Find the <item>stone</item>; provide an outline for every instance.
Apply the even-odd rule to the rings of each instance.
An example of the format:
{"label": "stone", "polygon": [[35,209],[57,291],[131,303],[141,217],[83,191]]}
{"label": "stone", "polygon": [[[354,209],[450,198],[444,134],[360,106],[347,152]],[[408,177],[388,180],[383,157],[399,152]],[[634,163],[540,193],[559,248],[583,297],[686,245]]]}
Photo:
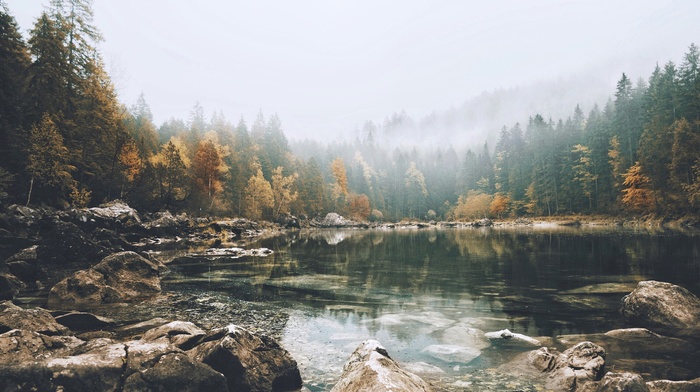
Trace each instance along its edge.
{"label": "stone", "polygon": [[695,379],[686,381],[681,381],[659,380],[647,382],[648,387],[650,392],[695,392],[700,391],[700,377]]}
{"label": "stone", "polygon": [[133,373],[124,380],[123,392],[176,391],[228,392],[225,376],[208,366],[194,361],[183,353],[169,353],[159,357],[150,367],[140,372]]}
{"label": "stone", "polygon": [[168,342],[181,349],[186,350],[193,348],[205,336],[205,332],[194,324],[190,322],[178,321],[171,322],[150,330],[144,333],[142,340],[147,341],[153,341],[158,339],[165,338]]}
{"label": "stone", "polygon": [[18,329],[13,330],[0,334],[0,365],[7,365],[17,367],[18,364],[27,363],[31,363],[49,358],[56,355],[69,355],[85,342],[74,337],[60,336],[48,336],[36,332]]}
{"label": "stone", "polygon": [[19,293],[21,289],[25,287],[24,283],[20,281],[17,277],[9,273],[0,272],[0,300],[11,300]]}
{"label": "stone", "polygon": [[641,376],[633,373],[618,373],[608,372],[601,380],[596,382],[592,381],[587,382],[580,387],[577,384],[576,392],[649,392],[649,388]]}
{"label": "stone", "polygon": [[626,321],[631,325],[650,329],[655,332],[674,337],[700,339],[700,299],[684,288],[666,282],[650,281],[641,281],[633,292],[624,297],[621,312]]}
{"label": "stone", "polygon": [[122,336],[127,336],[141,334],[151,329],[161,326],[172,321],[159,317],[157,317],[152,319],[132,324],[125,325],[115,329],[115,332]]}
{"label": "stone", "polygon": [[488,348],[491,344],[484,334],[481,330],[464,325],[456,325],[446,329],[442,332],[441,343],[451,343],[463,346],[475,348],[481,350]]}
{"label": "stone", "polygon": [[45,365],[51,372],[51,380],[56,390],[77,391],[118,390],[121,382],[124,365],[127,355],[124,344],[118,343],[98,348],[79,355],[53,358],[46,361]]}
{"label": "stone", "polygon": [[501,372],[512,374],[521,374],[531,376],[540,376],[544,378],[547,388],[558,391],[575,391],[577,387],[582,386],[587,383],[600,380],[603,376],[606,352],[603,348],[591,342],[582,342],[560,353],[545,347],[520,355],[513,361],[500,367]]}
{"label": "stone", "polygon": [[79,331],[100,330],[108,328],[115,324],[114,320],[88,313],[74,311],[76,312],[71,312],[55,317],[56,322],[67,327],[68,328],[73,331]]}
{"label": "stone", "polygon": [[390,358],[385,348],[376,340],[367,340],[360,344],[343,367],[343,371],[339,380],[330,392],[358,392],[401,391],[432,391],[431,386],[420,377],[401,368],[394,360]]}
{"label": "stone", "polygon": [[24,309],[15,305],[10,301],[0,302],[0,334],[15,329],[20,329],[40,333],[44,335],[62,335],[69,334],[69,329],[57,322],[48,311],[40,308],[30,309]]}
{"label": "stone", "polygon": [[454,363],[467,364],[481,355],[481,351],[477,348],[455,345],[446,345],[431,345],[424,348],[422,352],[426,353],[433,357],[447,363]]}
{"label": "stone", "polygon": [[99,244],[75,224],[70,222],[64,222],[55,217],[42,219],[40,225],[40,235],[43,239],[37,249],[37,256],[40,263],[57,264],[75,263],[84,264],[93,264],[96,260],[100,260],[108,254],[107,249]]}
{"label": "stone", "polygon": [[165,269],[164,265],[156,261],[151,261],[131,251],[126,251],[110,255],[88,270],[82,270],[63,280],[54,286],[49,293],[48,303],[56,308],[77,307],[89,307],[105,303],[126,302],[149,298],[160,293],[160,272]]}
{"label": "stone", "polygon": [[213,330],[205,336],[200,344],[188,351],[188,355],[195,360],[206,364],[226,377],[229,391],[291,391],[301,389],[302,381],[297,364],[286,350],[282,348],[273,340],[264,336],[257,336],[243,328],[233,325],[227,327]]}

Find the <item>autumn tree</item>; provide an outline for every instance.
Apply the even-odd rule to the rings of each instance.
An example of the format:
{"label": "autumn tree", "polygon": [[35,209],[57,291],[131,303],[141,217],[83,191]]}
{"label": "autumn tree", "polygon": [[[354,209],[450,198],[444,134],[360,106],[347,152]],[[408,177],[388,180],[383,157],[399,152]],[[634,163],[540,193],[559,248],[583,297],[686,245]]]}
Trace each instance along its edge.
{"label": "autumn tree", "polygon": [[182,147],[178,147],[178,140],[174,138],[163,146],[158,154],[151,157],[150,161],[153,166],[155,174],[157,187],[157,196],[161,207],[170,208],[176,204],[185,200],[189,195],[189,178],[187,171],[189,165],[181,151]]}
{"label": "autumn tree", "polygon": [[263,215],[266,209],[272,209],[275,204],[275,199],[271,184],[265,179],[259,162],[255,159],[251,165],[251,169],[255,174],[250,178],[244,191],[245,215],[248,219],[257,220],[264,216]]}
{"label": "autumn tree", "polygon": [[472,190],[465,195],[460,196],[457,204],[454,209],[453,214],[456,220],[488,218],[489,216],[493,200],[493,196],[484,193],[480,191]]}
{"label": "autumn tree", "polygon": [[501,193],[497,193],[494,197],[489,207],[489,211],[490,215],[500,218],[504,216],[508,212],[509,206],[509,198]]}
{"label": "autumn tree", "polygon": [[205,140],[200,143],[192,162],[192,173],[199,196],[209,201],[209,209],[213,206],[215,197],[223,190],[222,176],[228,171],[228,167],[225,165],[219,152],[220,146],[217,149],[217,144],[212,140]]}
{"label": "autumn tree", "polygon": [[122,198],[128,194],[133,185],[136,180],[138,175],[142,172],[144,163],[139,153],[139,150],[134,140],[130,140],[123,144],[119,156],[119,164],[124,180],[121,186],[120,197]]}
{"label": "autumn tree", "polygon": [[43,187],[56,191],[58,196],[65,196],[72,188],[74,181],[70,173],[76,168],[67,163],[68,150],[63,143],[63,139],[51,117],[47,113],[40,121],[31,128],[29,138],[27,171],[30,177],[30,182],[26,205],[30,203],[35,182],[39,183]]}
{"label": "autumn tree", "polygon": [[649,188],[651,181],[647,176],[643,174],[641,165],[637,163],[630,167],[624,175],[623,187],[625,187],[622,191],[622,202],[629,210],[637,212],[646,213],[655,211],[655,196],[653,190]]}
{"label": "autumn tree", "polygon": [[350,194],[348,199],[348,212],[350,217],[357,220],[362,221],[367,220],[371,213],[371,209],[369,197],[363,194]]}
{"label": "autumn tree", "polygon": [[297,173],[287,176],[283,175],[283,166],[279,166],[273,170],[271,185],[274,198],[274,205],[273,209],[275,218],[276,217],[290,212],[290,205],[298,198],[298,193],[293,189],[294,183],[298,177]]}

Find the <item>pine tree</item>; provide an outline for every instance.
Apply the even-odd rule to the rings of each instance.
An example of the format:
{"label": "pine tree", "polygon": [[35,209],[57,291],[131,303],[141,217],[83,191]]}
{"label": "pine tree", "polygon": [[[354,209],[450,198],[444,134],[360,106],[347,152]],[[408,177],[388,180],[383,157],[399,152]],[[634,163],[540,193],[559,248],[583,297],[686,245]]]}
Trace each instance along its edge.
{"label": "pine tree", "polygon": [[190,190],[189,187],[190,181],[187,172],[187,164],[176,139],[174,138],[163,146],[158,154],[151,157],[150,161],[153,166],[157,187],[157,196],[160,207],[169,208],[173,207],[176,203],[184,201],[189,195]]}
{"label": "pine tree", "polygon": [[624,175],[623,187],[625,187],[622,191],[622,202],[629,210],[642,213],[649,213],[655,211],[656,203],[655,192],[650,187],[651,182],[648,176],[644,175],[641,167],[638,163],[634,163],[627,171]]}
{"label": "pine tree", "polygon": [[54,197],[65,197],[75,183],[70,173],[76,169],[68,163],[68,151],[63,143],[63,139],[51,117],[46,113],[39,122],[32,127],[29,136],[27,173],[30,177],[30,185],[26,205],[30,204],[35,183],[46,190],[51,192]]}
{"label": "pine tree", "polygon": [[0,155],[6,158],[3,163],[11,172],[18,173],[22,171],[26,165],[26,158],[22,153],[26,151],[27,135],[25,129],[25,111],[28,69],[31,62],[28,48],[21,35],[14,17],[10,15],[4,3],[0,2],[0,151]]}

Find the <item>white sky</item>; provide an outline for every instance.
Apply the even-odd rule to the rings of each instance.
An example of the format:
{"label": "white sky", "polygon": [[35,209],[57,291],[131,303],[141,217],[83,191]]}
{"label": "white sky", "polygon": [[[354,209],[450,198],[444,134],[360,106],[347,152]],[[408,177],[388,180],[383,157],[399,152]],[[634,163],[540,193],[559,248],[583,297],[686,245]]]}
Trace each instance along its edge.
{"label": "white sky", "polygon": [[[633,1],[593,0],[571,1],[537,0],[480,1],[356,0],[241,1],[227,0],[94,0],[95,23],[106,39],[100,48],[124,103],[131,105],[143,91],[158,125],[170,117],[186,119],[197,100],[208,114],[221,110],[234,124],[242,115],[250,125],[260,109],[266,116],[278,112],[286,133],[292,137],[317,136],[349,132],[369,120],[379,121],[403,109],[416,118],[457,105],[485,90],[511,87],[588,72],[610,72],[615,81],[624,70],[633,78],[648,77],[656,62],[679,61],[691,41],[700,44],[700,1],[641,0]],[[4,0],[25,35],[49,0]]]}

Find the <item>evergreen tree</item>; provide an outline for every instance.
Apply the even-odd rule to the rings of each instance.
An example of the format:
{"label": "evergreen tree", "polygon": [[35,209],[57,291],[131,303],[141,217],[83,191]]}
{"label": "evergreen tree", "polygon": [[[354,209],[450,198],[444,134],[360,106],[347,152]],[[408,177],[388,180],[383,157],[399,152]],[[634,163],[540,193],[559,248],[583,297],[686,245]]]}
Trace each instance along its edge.
{"label": "evergreen tree", "polygon": [[26,150],[27,136],[25,129],[25,110],[28,69],[31,62],[28,48],[19,31],[14,17],[10,15],[4,3],[0,2],[0,151],[0,155],[6,158],[2,164],[13,173],[20,173],[26,164],[26,157],[22,154]]}
{"label": "evergreen tree", "polygon": [[30,182],[26,205],[30,204],[35,186],[46,191],[42,196],[42,200],[56,201],[56,197],[65,197],[74,186],[74,182],[71,173],[75,168],[68,163],[68,151],[63,143],[63,139],[55,123],[48,114],[45,114],[39,122],[32,127],[29,135],[27,172],[30,178]]}

